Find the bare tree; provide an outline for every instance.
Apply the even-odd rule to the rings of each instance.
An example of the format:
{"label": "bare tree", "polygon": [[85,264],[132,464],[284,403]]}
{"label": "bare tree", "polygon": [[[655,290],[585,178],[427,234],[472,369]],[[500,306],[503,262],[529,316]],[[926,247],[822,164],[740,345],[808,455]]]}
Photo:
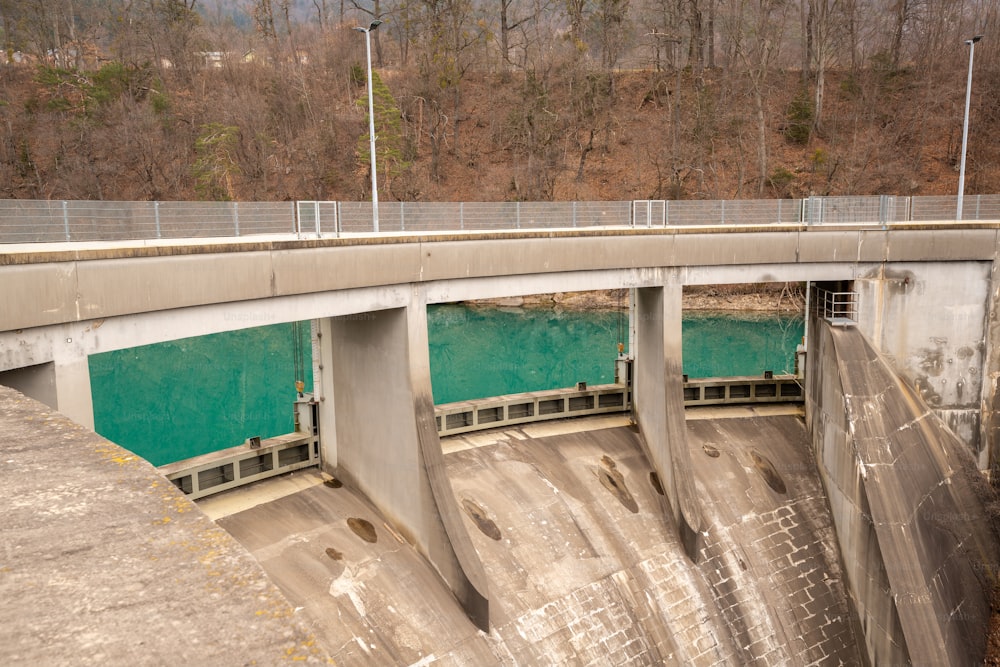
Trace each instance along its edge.
{"label": "bare tree", "polygon": [[514,0],[499,0],[499,22],[500,50],[502,61],[508,64],[512,63],[511,57],[512,41],[513,34],[527,22],[535,20],[538,8],[526,10],[521,14],[517,15],[520,4]]}
{"label": "bare tree", "polygon": [[744,82],[756,123],[756,147],[758,172],[756,194],[762,196],[768,177],[768,118],[767,109],[769,77],[773,64],[778,58],[785,22],[787,6],[782,0],[735,0],[727,17],[725,32],[728,39],[732,62],[737,65],[739,71],[734,73]]}
{"label": "bare tree", "polygon": [[599,32],[598,39],[601,49],[601,58],[602,66],[607,70],[611,70],[616,66],[622,50],[628,41],[626,37],[628,26],[627,17],[629,6],[629,0],[598,0],[598,5],[595,17]]}

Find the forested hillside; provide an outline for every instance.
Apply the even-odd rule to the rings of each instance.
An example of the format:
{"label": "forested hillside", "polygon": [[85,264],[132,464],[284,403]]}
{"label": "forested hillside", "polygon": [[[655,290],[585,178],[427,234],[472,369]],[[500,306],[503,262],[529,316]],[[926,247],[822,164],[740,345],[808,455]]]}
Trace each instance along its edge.
{"label": "forested hillside", "polygon": [[249,0],[245,2],[182,0],[0,0],[0,20],[6,55],[0,69],[0,198],[106,199],[361,200],[370,198],[365,36],[353,28],[382,20],[372,36],[379,192],[381,200],[547,200],[708,199],[860,194],[932,195],[956,193],[970,47],[964,40],[984,33],[975,51],[965,192],[1000,193],[1000,34],[997,2],[961,0],[504,0],[487,4],[460,0]]}

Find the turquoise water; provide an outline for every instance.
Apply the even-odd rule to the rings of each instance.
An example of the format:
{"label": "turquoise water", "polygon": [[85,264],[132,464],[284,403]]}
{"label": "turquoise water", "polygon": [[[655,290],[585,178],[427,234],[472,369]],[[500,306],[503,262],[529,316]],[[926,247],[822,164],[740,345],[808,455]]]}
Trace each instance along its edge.
{"label": "turquoise water", "polygon": [[[293,324],[280,324],[92,355],[89,360],[97,432],[158,465],[241,444],[250,436],[271,437],[292,431],[295,370]],[[581,381],[593,385],[613,382],[617,346],[625,322],[614,312],[556,312],[539,309],[484,309],[444,304],[428,308],[431,374],[435,402],[439,404],[497,395],[572,386]],[[691,377],[759,375],[766,369],[777,373],[793,371],[795,349],[803,334],[802,318],[767,316],[749,318],[697,313],[684,315],[683,326],[684,372]],[[312,387],[308,322],[300,330],[306,388]]]}
{"label": "turquoise water", "polygon": [[[96,432],[156,464],[160,465],[241,444],[250,436],[271,437],[294,431],[295,370],[292,324],[282,324],[179,340],[89,356]],[[306,387],[312,387],[308,322],[300,333],[305,347]]]}

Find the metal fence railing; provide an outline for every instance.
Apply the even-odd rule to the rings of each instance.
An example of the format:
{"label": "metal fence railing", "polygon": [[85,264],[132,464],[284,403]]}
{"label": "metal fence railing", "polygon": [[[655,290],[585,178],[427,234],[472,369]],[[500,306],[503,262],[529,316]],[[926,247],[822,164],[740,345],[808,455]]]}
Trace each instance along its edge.
{"label": "metal fence railing", "polygon": [[[861,196],[766,200],[653,200],[586,202],[382,202],[379,207],[379,232],[413,232],[580,228],[604,226],[646,228],[793,224],[804,225],[889,225],[907,222],[956,222],[957,197]],[[0,243],[236,237],[265,234],[320,237],[373,232],[371,202],[309,201],[283,202],[172,202],[61,200],[0,200]],[[962,221],[1000,221],[1000,195],[972,195],[964,197]]]}
{"label": "metal fence railing", "polygon": [[851,325],[857,322],[857,293],[852,291],[842,292],[836,292],[823,289],[814,286],[813,305],[817,316],[838,325]]}

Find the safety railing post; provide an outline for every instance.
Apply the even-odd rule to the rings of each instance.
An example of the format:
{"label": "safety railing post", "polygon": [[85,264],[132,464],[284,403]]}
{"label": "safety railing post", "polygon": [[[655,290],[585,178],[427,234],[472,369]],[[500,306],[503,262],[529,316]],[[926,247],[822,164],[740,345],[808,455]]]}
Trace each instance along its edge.
{"label": "safety railing post", "polygon": [[240,237],[239,220],[238,202],[233,202],[233,219],[235,235],[236,237]]}
{"label": "safety railing post", "polygon": [[159,212],[160,202],[156,200],[153,204],[154,215],[155,229],[156,238],[161,240],[162,236],[160,220],[160,210]]}
{"label": "safety railing post", "polygon": [[71,241],[71,233],[69,224],[68,211],[68,203],[66,200],[62,200],[61,204],[62,208],[62,212],[65,236],[66,241]]}

